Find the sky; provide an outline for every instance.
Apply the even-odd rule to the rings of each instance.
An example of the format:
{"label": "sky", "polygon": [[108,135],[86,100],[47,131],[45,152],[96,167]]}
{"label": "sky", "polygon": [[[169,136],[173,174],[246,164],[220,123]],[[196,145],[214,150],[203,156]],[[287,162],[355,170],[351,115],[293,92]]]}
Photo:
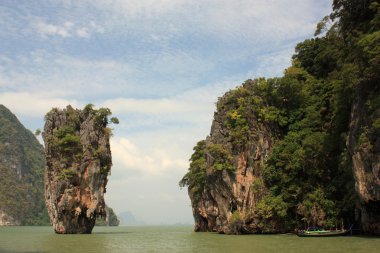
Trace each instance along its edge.
{"label": "sky", "polygon": [[62,108],[69,104],[80,109],[90,102],[96,107],[108,107],[120,121],[120,125],[115,125],[111,142],[113,165],[107,187],[106,202],[117,214],[129,210],[140,220],[153,225],[182,223],[193,224],[191,205],[186,189],[179,189],[178,182],[187,171],[193,146],[209,134],[217,98],[249,78],[281,76],[285,68],[291,64],[291,57],[297,43],[312,37],[317,23],[331,12],[331,0],[80,0],[0,0],[0,102],[11,110],[27,128],[33,131],[43,128],[45,114],[53,107]]}

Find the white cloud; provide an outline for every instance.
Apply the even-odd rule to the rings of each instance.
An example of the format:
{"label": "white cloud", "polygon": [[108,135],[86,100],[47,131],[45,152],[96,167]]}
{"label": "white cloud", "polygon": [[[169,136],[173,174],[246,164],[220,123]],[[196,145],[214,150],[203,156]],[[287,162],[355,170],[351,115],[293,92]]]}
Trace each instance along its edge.
{"label": "white cloud", "polygon": [[89,38],[90,36],[90,34],[88,28],[84,27],[83,28],[77,29],[76,34],[79,36],[77,37],[85,38]]}
{"label": "white cloud", "polygon": [[105,32],[104,27],[103,27],[99,25],[93,21],[90,21],[89,24],[89,30],[95,31],[99,33],[103,33]]}
{"label": "white cloud", "polygon": [[111,141],[111,146],[113,161],[112,173],[109,179],[107,190],[106,201],[117,212],[129,210],[150,224],[185,222],[192,222],[191,213],[190,202],[187,196],[187,191],[179,188],[178,183],[181,178],[186,172],[189,164],[188,159],[191,153],[195,135],[191,129],[182,129],[178,127],[174,129],[157,129],[157,131],[147,132],[140,134],[123,133],[129,137],[120,137],[115,130],[115,135]]}
{"label": "white cloud", "polygon": [[60,25],[55,25],[47,23],[43,21],[39,21],[35,24],[37,32],[43,37],[46,38],[51,35],[56,35],[60,36],[64,38],[72,36],[71,33],[72,28],[74,24],[70,22],[65,22],[64,24]]}
{"label": "white cloud", "polygon": [[148,148],[144,147],[144,143],[140,143],[138,147],[133,143],[129,140],[125,138],[115,138],[111,140],[111,143],[114,167],[121,168],[125,173],[129,173],[126,171],[137,171],[145,176],[157,176],[179,168],[186,168],[188,164],[187,160],[183,160],[176,157],[176,154],[170,154],[165,150],[161,148]]}
{"label": "white cloud", "polygon": [[101,6],[107,5],[107,7],[113,6],[115,11],[121,11],[126,14],[134,16],[138,15],[145,14],[151,15],[155,13],[162,15],[164,15],[171,12],[176,11],[184,6],[189,4],[189,2],[184,0],[134,0],[130,1],[118,0],[111,0],[107,2],[101,1],[95,1]]}
{"label": "white cloud", "polygon": [[[143,27],[145,31],[151,30],[155,32],[167,35],[173,34],[175,38],[180,35],[196,35],[211,36],[224,40],[230,40],[236,43],[248,43],[252,45],[259,45],[264,42],[273,44],[279,41],[290,39],[296,34],[301,35],[312,34],[316,24],[322,16],[309,15],[324,6],[326,14],[331,10],[325,4],[310,0],[289,0],[285,1],[271,0],[266,1],[258,0],[242,0],[237,2],[228,0],[200,0],[196,1],[174,0],[133,0],[129,1],[117,0],[109,1],[91,1],[86,4],[96,6],[98,10],[107,11],[107,18],[102,22],[110,29],[124,27],[128,29],[135,27]],[[83,0],[78,4],[83,6]],[[152,37],[157,38],[157,33]]]}
{"label": "white cloud", "polygon": [[48,91],[55,94],[60,94],[61,96],[95,100],[97,95],[120,94],[121,89],[126,89],[130,83],[127,78],[135,71],[128,64],[114,60],[90,60],[72,57],[59,54],[52,54],[44,50],[36,50],[26,55],[22,55],[12,61],[7,61],[0,59],[0,85],[5,91],[8,90],[16,92],[23,92],[34,93]]}
{"label": "white cloud", "polygon": [[186,113],[190,111],[200,111],[204,109],[202,104],[195,104],[190,101],[180,101],[177,99],[171,99],[167,98],[159,99],[152,99],[116,98],[102,103],[104,106],[113,108],[113,112],[118,114],[123,113],[130,113],[153,114],[159,114]]}
{"label": "white cloud", "polygon": [[156,73],[172,75],[191,77],[191,75],[196,75],[213,71],[215,64],[209,59],[205,59],[203,55],[199,55],[199,53],[193,52],[187,52],[178,50],[176,51],[169,51],[169,50],[162,53],[159,58],[155,58],[149,65]]}
{"label": "white cloud", "polygon": [[90,22],[88,26],[81,26],[77,25],[70,21],[65,21],[61,24],[55,24],[49,23],[45,21],[40,18],[36,18],[37,21],[34,22],[34,28],[41,37],[46,39],[53,36],[58,36],[64,38],[74,37],[85,38],[89,38],[93,32],[100,32],[100,33],[104,32],[104,29],[93,21]]}
{"label": "white cloud", "polygon": [[74,107],[78,107],[80,103],[75,100],[68,100],[60,98],[55,98],[51,96],[53,94],[44,92],[39,93],[15,92],[4,92],[0,94],[0,99],[1,103],[11,110],[12,112],[22,116],[34,117],[38,117],[42,119],[44,115],[54,107],[63,108],[70,104]]}
{"label": "white cloud", "polygon": [[[210,60],[204,59],[179,52],[173,52],[154,59],[147,59],[143,62],[136,62],[136,58],[129,62],[111,59],[96,59],[92,60],[55,53],[44,50],[36,50],[26,54],[19,55],[12,59],[6,56],[0,57],[0,84],[5,90],[33,92],[48,90],[58,92],[67,97],[74,97],[91,101],[97,101],[99,97],[112,95],[113,99],[107,102],[123,105],[127,108],[139,102],[132,98],[128,99],[122,98],[116,100],[115,96],[168,96],[199,85],[199,76],[214,70]],[[167,109],[173,108],[177,110],[175,105],[164,99],[159,104]],[[146,108],[154,102],[148,99],[140,103],[139,107]],[[155,107],[150,109],[155,110]]]}

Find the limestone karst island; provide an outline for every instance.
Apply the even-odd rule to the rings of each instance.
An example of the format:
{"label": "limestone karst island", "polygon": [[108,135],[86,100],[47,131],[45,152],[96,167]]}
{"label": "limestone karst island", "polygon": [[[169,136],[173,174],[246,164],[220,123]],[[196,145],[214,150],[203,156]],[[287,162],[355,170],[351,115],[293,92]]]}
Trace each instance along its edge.
{"label": "limestone karst island", "polygon": [[[0,50],[0,253],[145,252],[221,252],[378,253],[380,248],[380,0],[332,0],[325,17],[319,13],[326,8],[326,0],[243,1],[89,1],[78,1],[43,1],[35,6],[25,1],[17,3],[0,2],[0,40],[5,49]],[[288,64],[277,67],[281,72],[262,70],[284,62],[284,54]],[[304,32],[313,20],[314,34]],[[290,5],[284,14],[284,1]]]}
{"label": "limestone karst island", "polygon": [[[111,129],[107,127],[109,121],[108,117],[111,113],[107,107],[95,110],[88,104],[83,110],[76,110],[69,106],[64,110],[52,109],[45,117],[45,125],[43,135],[45,146],[46,165],[45,178],[45,202],[54,230],[58,233],[91,233],[98,216],[106,217],[106,207],[104,199],[108,174],[111,170],[112,161],[109,140],[111,133]],[[115,118],[111,119],[116,122]]]}
{"label": "limestone karst island", "polygon": [[218,98],[209,136],[197,143],[190,159],[190,169],[180,182],[180,186],[187,187],[195,221],[195,231],[213,231],[236,234],[253,233],[284,233],[311,226],[332,227],[343,224],[354,224],[363,233],[380,234],[380,71],[380,4],[376,1],[334,1],[335,11],[320,22],[314,38],[305,40],[296,46],[291,66],[284,70],[284,77],[276,78],[247,80],[241,85]]}

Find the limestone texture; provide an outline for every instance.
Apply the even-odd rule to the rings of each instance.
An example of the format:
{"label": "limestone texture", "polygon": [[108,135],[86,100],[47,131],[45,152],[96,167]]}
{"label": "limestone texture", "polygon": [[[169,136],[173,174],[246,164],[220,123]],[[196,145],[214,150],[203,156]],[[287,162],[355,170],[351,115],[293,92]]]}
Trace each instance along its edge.
{"label": "limestone texture", "polygon": [[[188,191],[192,204],[192,210],[195,222],[194,230],[198,232],[211,231],[230,234],[255,233],[260,229],[255,224],[254,210],[264,191],[264,185],[255,191],[252,186],[258,182],[262,182],[262,170],[265,159],[271,150],[274,143],[276,127],[258,122],[256,118],[252,117],[249,123],[251,133],[248,137],[247,143],[250,144],[239,148],[232,144],[232,134],[224,122],[227,117],[228,98],[229,94],[227,92],[218,102],[218,109],[214,114],[214,119],[212,123],[210,134],[205,140],[206,148],[206,184],[199,197],[189,188]],[[231,170],[218,170],[216,164],[218,159],[212,151],[207,149],[216,145],[221,147],[229,154],[233,154],[230,159],[231,165]],[[232,215],[236,210],[244,220],[244,224],[235,224],[231,222],[233,218]]]}
{"label": "limestone texture", "polygon": [[69,105],[64,110],[54,108],[46,115],[43,136],[45,144],[46,165],[45,178],[45,200],[51,222],[56,233],[62,234],[85,233],[91,233],[97,216],[106,216],[104,196],[106,191],[107,177],[110,172],[112,163],[109,139],[111,131],[107,126],[108,122],[108,117],[111,113],[108,108],[93,109],[91,104],[82,110],[74,109]]}
{"label": "limestone texture", "polygon": [[355,185],[356,191],[359,197],[359,201],[357,204],[356,220],[360,223],[362,232],[380,235],[380,141],[379,134],[372,130],[371,127],[376,119],[380,119],[380,109],[378,109],[373,112],[368,112],[365,105],[365,101],[360,100],[354,104],[351,113],[351,117],[347,142],[347,146],[352,156],[352,167],[355,180]]}

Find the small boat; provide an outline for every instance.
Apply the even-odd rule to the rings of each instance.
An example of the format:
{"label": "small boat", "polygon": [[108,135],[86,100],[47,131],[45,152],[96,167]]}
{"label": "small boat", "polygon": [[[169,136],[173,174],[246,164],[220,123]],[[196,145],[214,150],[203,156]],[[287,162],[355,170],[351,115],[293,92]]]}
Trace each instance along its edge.
{"label": "small boat", "polygon": [[301,237],[324,237],[343,236],[349,234],[349,233],[351,230],[352,229],[334,230],[324,230],[323,228],[315,227],[311,227],[313,228],[309,228],[306,230],[300,231],[300,232],[296,234]]}

